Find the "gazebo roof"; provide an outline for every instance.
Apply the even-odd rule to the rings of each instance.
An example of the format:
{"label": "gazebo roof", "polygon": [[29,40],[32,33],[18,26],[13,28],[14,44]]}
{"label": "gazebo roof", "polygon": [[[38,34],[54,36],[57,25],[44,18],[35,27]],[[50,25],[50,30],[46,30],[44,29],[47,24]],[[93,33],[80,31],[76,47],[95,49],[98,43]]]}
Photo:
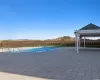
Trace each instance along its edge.
{"label": "gazebo roof", "polygon": [[89,23],[91,24],[89,24],[84,27],[80,29],[75,31],[74,33],[76,34],[77,33],[81,35],[79,36],[100,36],[100,27],[95,25],[96,24]]}
{"label": "gazebo roof", "polygon": [[100,29],[100,27],[95,25],[96,24],[89,23],[91,24],[89,24],[79,30],[91,30]]}

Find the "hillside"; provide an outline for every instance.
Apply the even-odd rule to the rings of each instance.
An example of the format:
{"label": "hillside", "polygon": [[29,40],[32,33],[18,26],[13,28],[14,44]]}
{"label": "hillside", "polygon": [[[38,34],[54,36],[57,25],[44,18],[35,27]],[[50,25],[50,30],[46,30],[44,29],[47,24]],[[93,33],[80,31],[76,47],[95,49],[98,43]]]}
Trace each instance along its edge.
{"label": "hillside", "polygon": [[60,37],[53,39],[48,39],[45,41],[69,41],[69,40],[73,41],[75,39],[73,37],[67,36],[62,36],[64,37]]}

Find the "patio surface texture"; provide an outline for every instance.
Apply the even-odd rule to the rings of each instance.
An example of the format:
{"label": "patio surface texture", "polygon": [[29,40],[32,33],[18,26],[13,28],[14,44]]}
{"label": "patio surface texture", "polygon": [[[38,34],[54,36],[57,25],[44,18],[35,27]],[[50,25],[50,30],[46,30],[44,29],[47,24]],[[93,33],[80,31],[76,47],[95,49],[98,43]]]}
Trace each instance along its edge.
{"label": "patio surface texture", "polygon": [[[54,50],[50,51],[43,52],[37,53],[0,53],[0,74],[1,76],[1,72],[6,73],[15,74],[20,75],[33,77],[42,78],[58,80],[99,80],[100,78],[100,49],[82,49],[81,48],[80,53],[76,53],[73,47],[61,47],[63,48],[58,48]],[[0,75],[0,80],[5,80],[1,77]],[[23,80],[30,80],[28,79],[20,79]],[[11,80],[11,77],[9,77],[10,79],[8,80]],[[14,78],[13,80],[15,80]],[[34,80],[36,80],[35,78]],[[42,80],[44,79],[40,79]]]}

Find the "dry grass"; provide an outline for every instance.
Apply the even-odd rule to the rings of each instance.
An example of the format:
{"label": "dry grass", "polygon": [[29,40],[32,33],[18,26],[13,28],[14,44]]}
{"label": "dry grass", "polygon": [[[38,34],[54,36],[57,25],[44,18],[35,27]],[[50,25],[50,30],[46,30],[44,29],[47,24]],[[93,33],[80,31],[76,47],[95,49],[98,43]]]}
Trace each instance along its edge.
{"label": "dry grass", "polygon": [[32,47],[36,46],[34,47],[39,46],[43,46],[52,45],[56,45],[67,44],[71,44],[75,42],[73,41],[38,41],[26,40],[28,41],[22,40],[24,41],[3,41],[0,43],[0,47],[14,47],[12,48],[17,47]]}

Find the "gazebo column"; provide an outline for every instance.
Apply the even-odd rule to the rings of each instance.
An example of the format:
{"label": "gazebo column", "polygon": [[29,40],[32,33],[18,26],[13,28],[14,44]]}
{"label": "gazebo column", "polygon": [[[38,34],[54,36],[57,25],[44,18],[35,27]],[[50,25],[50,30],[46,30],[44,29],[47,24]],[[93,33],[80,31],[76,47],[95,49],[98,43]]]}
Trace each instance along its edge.
{"label": "gazebo column", "polygon": [[81,38],[79,34],[79,47],[80,49]]}
{"label": "gazebo column", "polygon": [[75,52],[77,48],[76,49],[77,45],[77,37],[75,33],[75,40],[74,38],[75,42]]}
{"label": "gazebo column", "polygon": [[84,47],[85,49],[85,44],[86,40],[85,42],[85,36],[84,39]]}
{"label": "gazebo column", "polygon": [[77,45],[76,43],[76,50],[78,54],[79,52],[79,34],[77,32],[76,36],[77,42],[76,40]]}

